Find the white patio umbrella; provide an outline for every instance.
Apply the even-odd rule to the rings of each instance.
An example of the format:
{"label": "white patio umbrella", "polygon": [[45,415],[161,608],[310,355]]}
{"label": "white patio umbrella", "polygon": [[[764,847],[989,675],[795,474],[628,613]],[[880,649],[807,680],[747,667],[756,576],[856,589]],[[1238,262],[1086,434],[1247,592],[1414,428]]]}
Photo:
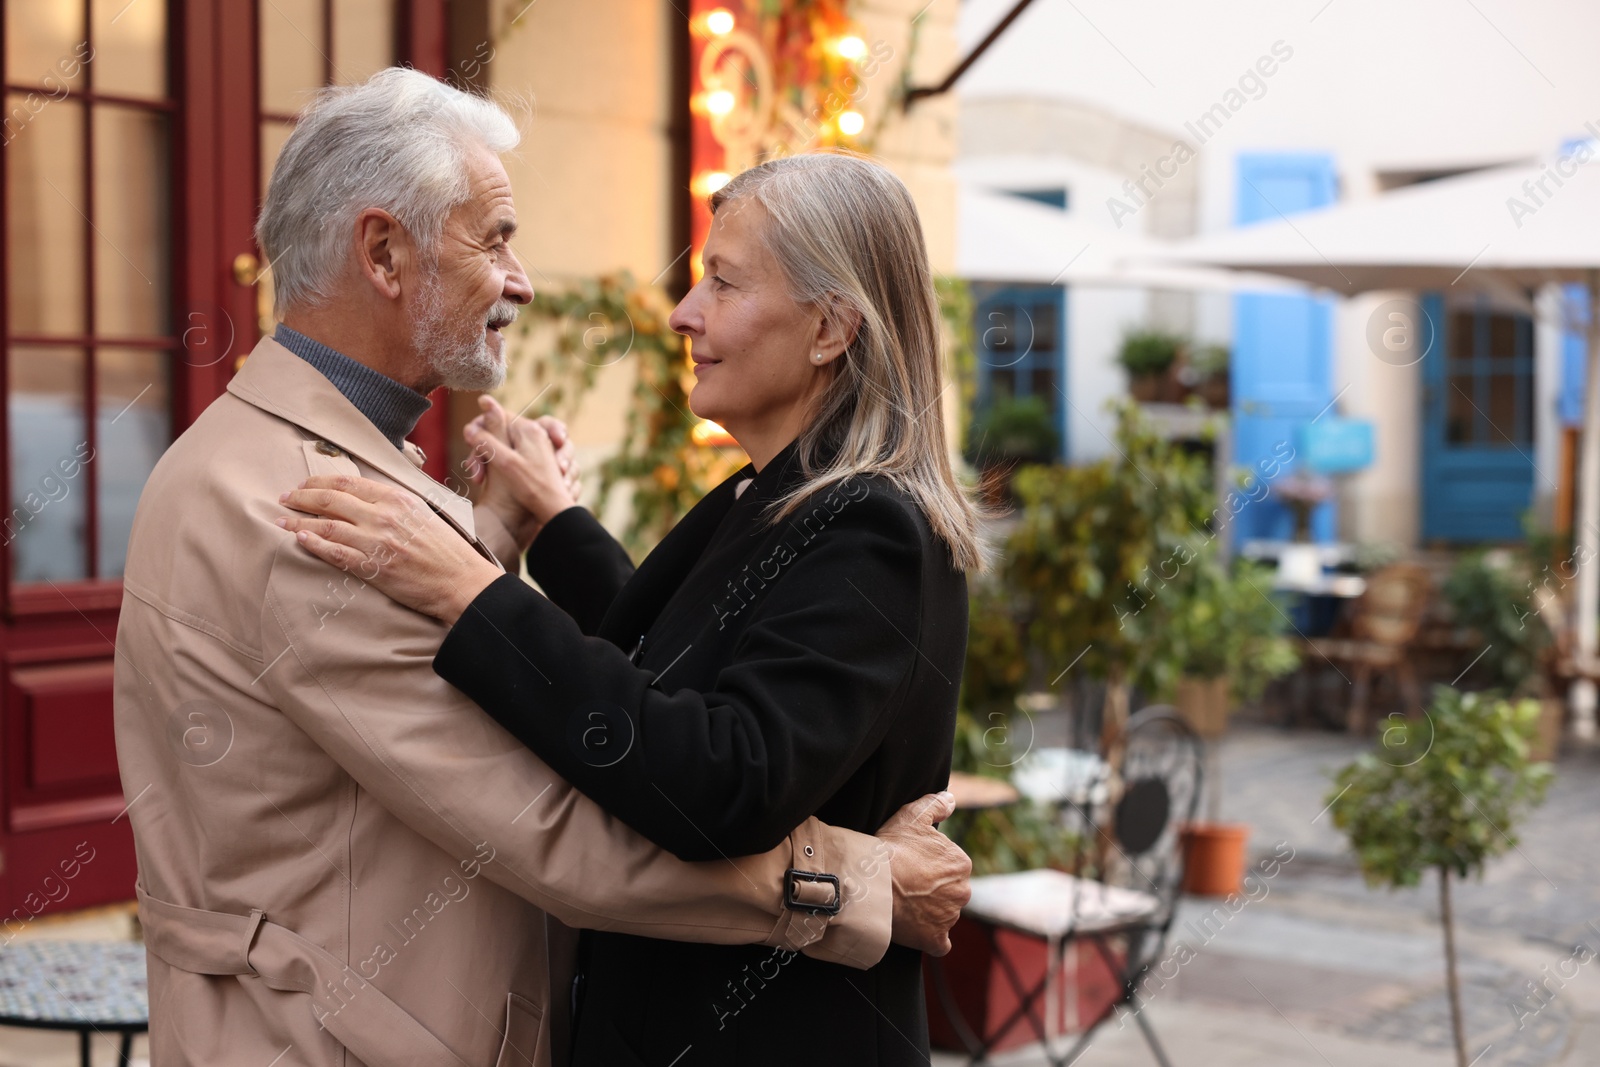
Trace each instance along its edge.
{"label": "white patio umbrella", "polygon": [[1012,195],[963,186],[958,195],[957,275],[968,281],[1178,290],[1307,292],[1307,285],[1270,274],[1243,274],[1225,269],[1145,262],[1164,253],[1171,243],[1141,237],[1129,232],[1085,224],[1055,208]]}
{"label": "white patio umbrella", "polygon": [[[1558,160],[1499,167],[1413,186],[1371,198],[1203,237],[1166,251],[1154,249],[1150,262],[1270,273],[1298,279],[1346,296],[1372,290],[1470,288],[1519,298],[1522,290],[1548,283],[1585,283],[1589,291],[1587,370],[1578,488],[1578,540],[1580,565],[1576,628],[1578,660],[1592,673],[1600,627],[1600,164],[1591,141]],[[1593,737],[1595,689],[1586,681],[1575,693],[1576,729],[1581,737]]]}

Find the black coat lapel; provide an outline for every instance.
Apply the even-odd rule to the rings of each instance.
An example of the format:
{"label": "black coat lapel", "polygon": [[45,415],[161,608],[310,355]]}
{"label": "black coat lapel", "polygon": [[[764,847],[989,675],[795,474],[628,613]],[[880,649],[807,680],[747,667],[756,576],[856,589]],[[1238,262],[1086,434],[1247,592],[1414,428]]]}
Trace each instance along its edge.
{"label": "black coat lapel", "polygon": [[611,641],[626,651],[631,651],[681,584],[700,556],[736,499],[734,492],[738,482],[754,473],[748,465],[710,492],[684,516],[642,562],[614,601],[601,624],[597,635]]}

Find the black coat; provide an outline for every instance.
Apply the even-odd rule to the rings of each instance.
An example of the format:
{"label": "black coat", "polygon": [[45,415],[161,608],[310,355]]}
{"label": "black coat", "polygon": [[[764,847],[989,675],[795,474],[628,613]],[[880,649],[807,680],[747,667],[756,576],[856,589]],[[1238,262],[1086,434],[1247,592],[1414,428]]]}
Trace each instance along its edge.
{"label": "black coat", "polygon": [[[966,582],[909,498],[880,476],[857,479],[821,494],[776,527],[762,516],[763,506],[802,479],[793,443],[757,474],[749,465],[705,496],[635,571],[620,545],[581,507],[560,513],[540,532],[527,559],[549,601],[509,574],[487,588],[457,622],[436,657],[435,668],[592,799],[656,843],[687,860],[711,860],[769,850],[808,816],[861,832],[873,833],[904,803],[946,787],[967,624]],[[581,1065],[926,1064],[928,1046],[919,953],[893,945],[878,966],[864,972],[760,946],[711,946],[589,931],[584,936],[574,1063]]]}

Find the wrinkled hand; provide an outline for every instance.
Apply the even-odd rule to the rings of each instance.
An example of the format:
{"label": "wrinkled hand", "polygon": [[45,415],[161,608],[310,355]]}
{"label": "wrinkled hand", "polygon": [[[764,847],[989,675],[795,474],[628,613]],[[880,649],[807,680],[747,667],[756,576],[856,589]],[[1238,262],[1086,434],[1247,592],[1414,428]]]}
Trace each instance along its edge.
{"label": "wrinkled hand", "polygon": [[421,499],[406,490],[358,477],[321,475],[307,479],[299,488],[279,497],[283,505],[306,514],[281,517],[277,524],[294,533],[299,544],[314,555],[368,583],[401,604],[452,624],[485,587],[505,573],[484,557]]}
{"label": "wrinkled hand", "polygon": [[480,502],[491,509],[515,536],[520,550],[526,550],[545,522],[579,500],[581,477],[572,440],[565,424],[553,416],[542,416],[536,419],[512,418],[492,396],[479,397],[481,414],[464,427],[464,437],[473,450],[469,462],[469,477],[484,488]]}
{"label": "wrinkled hand", "polygon": [[891,872],[894,891],[892,941],[938,957],[951,951],[949,932],[971,896],[971,860],[956,844],[936,829],[935,824],[950,816],[956,804],[952,793],[931,794],[901,808],[875,835],[891,848]]}

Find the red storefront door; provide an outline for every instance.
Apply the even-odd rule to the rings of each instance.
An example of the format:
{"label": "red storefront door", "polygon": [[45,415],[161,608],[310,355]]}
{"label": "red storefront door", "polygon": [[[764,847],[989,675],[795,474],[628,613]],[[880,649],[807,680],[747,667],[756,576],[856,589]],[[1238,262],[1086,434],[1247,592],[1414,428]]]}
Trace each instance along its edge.
{"label": "red storefront door", "polygon": [[[318,85],[353,82],[396,60],[444,73],[446,0],[0,0],[0,69],[5,89],[4,133],[0,145],[0,235],[6,250],[0,269],[0,496],[8,508],[0,519],[0,939],[36,914],[131,898],[135,867],[112,738],[111,677],[127,537],[140,488],[162,451],[218,394],[270,319],[270,297],[259,292],[252,226],[264,181],[294,111]],[[435,462],[444,462],[442,404],[417,435]]]}

